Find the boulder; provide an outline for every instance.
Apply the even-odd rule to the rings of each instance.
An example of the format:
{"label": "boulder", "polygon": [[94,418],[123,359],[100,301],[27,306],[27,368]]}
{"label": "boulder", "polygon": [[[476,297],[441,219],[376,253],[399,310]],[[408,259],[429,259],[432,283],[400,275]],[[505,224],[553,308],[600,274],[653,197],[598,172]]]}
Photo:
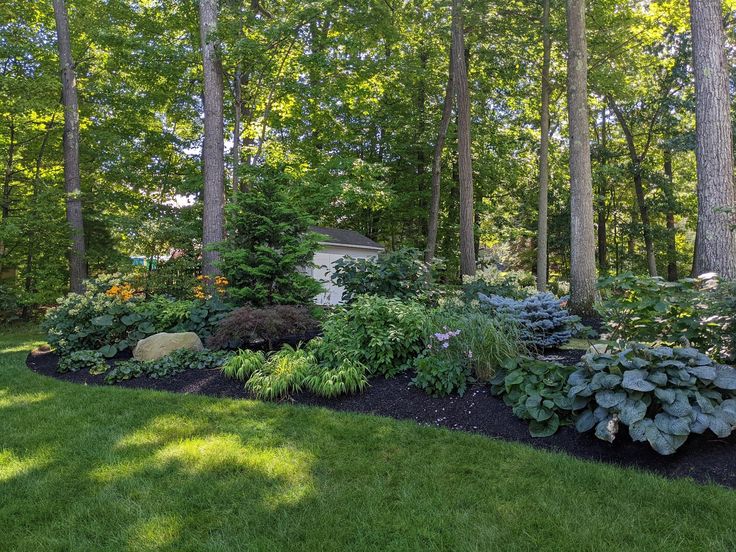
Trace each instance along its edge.
{"label": "boulder", "polygon": [[180,333],[161,333],[155,334],[139,341],[133,351],[133,356],[136,360],[143,361],[157,360],[179,349],[187,349],[199,351],[204,348],[202,342],[197,334],[192,332],[184,332]]}

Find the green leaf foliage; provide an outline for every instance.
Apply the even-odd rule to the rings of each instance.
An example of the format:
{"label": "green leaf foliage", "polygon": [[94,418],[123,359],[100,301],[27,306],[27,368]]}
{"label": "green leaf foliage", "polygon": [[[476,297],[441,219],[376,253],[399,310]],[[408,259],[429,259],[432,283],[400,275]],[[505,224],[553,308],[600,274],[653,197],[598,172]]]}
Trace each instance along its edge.
{"label": "green leaf foliage", "polygon": [[247,304],[255,306],[290,304],[308,304],[322,289],[319,283],[303,271],[312,264],[314,254],[318,247],[318,235],[309,231],[310,219],[295,207],[285,194],[283,187],[283,171],[274,170],[251,181],[247,192],[236,194],[227,207],[227,239],[219,245],[221,270],[229,282],[228,297],[239,306]]}
{"label": "green leaf foliage", "polygon": [[610,442],[614,440],[621,424],[628,427],[630,436],[636,441],[646,441],[659,453],[665,455],[673,454],[686,440],[691,433],[703,433],[708,429],[720,437],[727,437],[736,425],[733,409],[734,402],[731,376],[734,369],[728,366],[719,365],[695,349],[679,347],[650,347],[637,343],[630,343],[624,348],[606,353],[589,352],[578,367],[568,378],[568,397],[586,408],[577,416],[576,427],[579,432],[586,432],[596,427],[596,436]]}

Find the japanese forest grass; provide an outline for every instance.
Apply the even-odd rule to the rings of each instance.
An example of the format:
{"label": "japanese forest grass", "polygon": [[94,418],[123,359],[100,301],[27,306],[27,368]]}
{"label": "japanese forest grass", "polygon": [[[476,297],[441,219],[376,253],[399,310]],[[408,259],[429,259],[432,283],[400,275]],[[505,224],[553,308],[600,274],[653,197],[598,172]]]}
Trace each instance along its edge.
{"label": "japanese forest grass", "polygon": [[567,456],[472,435],[370,416],[334,412],[322,409],[117,388],[81,386],[38,376],[24,366],[27,352],[40,338],[27,331],[0,335],[0,409],[3,427],[0,437],[0,539],[2,550],[25,551],[70,550],[287,550],[298,544],[301,550],[567,550],[733,550],[736,545],[736,493],[716,486],[701,486],[686,480],[672,481],[646,473],[573,459]]}

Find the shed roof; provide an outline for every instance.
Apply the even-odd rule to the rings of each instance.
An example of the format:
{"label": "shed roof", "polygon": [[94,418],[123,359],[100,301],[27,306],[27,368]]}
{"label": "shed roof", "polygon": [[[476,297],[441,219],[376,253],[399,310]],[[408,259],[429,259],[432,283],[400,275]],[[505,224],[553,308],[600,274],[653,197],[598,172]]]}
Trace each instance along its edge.
{"label": "shed roof", "polygon": [[383,246],[356,231],[345,229],[315,226],[309,226],[310,231],[326,236],[326,239],[320,242],[325,243],[381,250],[383,249]]}

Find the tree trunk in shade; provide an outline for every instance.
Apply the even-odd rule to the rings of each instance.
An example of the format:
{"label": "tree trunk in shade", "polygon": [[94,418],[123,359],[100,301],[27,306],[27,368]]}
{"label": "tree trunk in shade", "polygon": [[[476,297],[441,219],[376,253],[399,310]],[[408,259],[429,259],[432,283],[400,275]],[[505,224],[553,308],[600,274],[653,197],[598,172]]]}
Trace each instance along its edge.
{"label": "tree trunk in shade", "polygon": [[82,293],[87,274],[86,261],[86,249],[83,219],[79,157],[80,131],[78,101],[74,61],[72,57],[70,33],[66,6],[64,0],[54,0],[53,4],[61,69],[62,97],[64,108],[64,132],[63,137],[65,190],[66,194],[66,216],[71,234],[71,247],[69,253],[70,287],[73,292]]}
{"label": "tree trunk in shade", "polygon": [[590,156],[587,81],[587,45],[585,33],[585,0],[567,0],[567,25],[569,49],[568,56],[568,104],[570,153],[571,209],[570,310],[579,315],[592,315],[596,289],[595,244],[591,163]]}
{"label": "tree trunk in shade", "polygon": [[472,159],[471,157],[470,104],[468,86],[468,74],[465,56],[464,32],[461,0],[453,0],[452,7],[452,33],[453,39],[452,46],[454,69],[454,76],[458,115],[458,152],[460,217],[460,263],[461,275],[474,275],[476,268],[474,240],[473,189]]}
{"label": "tree trunk in shade", "polygon": [[550,0],[543,0],[542,27],[543,57],[541,83],[540,141],[539,160],[538,224],[537,247],[537,289],[541,292],[546,291],[548,270],[547,266],[548,246],[548,194],[549,172],[549,137],[550,115],[549,111],[550,97],[550,85],[549,80],[551,52],[551,39],[549,30]]}
{"label": "tree trunk in shade", "polygon": [[672,151],[666,148],[663,151],[663,160],[665,177],[664,192],[666,203],[667,250],[667,279],[670,281],[676,281],[679,277],[677,262],[676,237],[675,214],[676,204],[674,194],[674,184],[672,164]]}
{"label": "tree trunk in shade", "polygon": [[220,273],[217,263],[220,254],[212,248],[224,239],[224,132],[223,109],[223,80],[222,67],[214,37],[217,28],[218,8],[218,0],[201,0],[199,4],[201,45],[203,64],[204,138],[202,150],[204,190],[202,274],[206,276],[215,276]]}
{"label": "tree trunk in shade", "polygon": [[445,92],[443,109],[433,156],[431,182],[431,199],[428,226],[427,246],[425,253],[425,262],[430,263],[434,258],[436,252],[441,190],[441,168],[442,155],[452,114],[454,92],[453,77],[453,69],[454,61],[451,46],[447,83]]}
{"label": "tree trunk in shade", "polygon": [[725,278],[736,279],[736,237],[734,233],[736,200],[733,177],[732,134],[730,111],[728,70],[725,53],[725,36],[722,21],[721,0],[690,0],[690,9],[696,104],[696,154],[697,176],[698,217],[694,270],[695,274],[715,272]]}

